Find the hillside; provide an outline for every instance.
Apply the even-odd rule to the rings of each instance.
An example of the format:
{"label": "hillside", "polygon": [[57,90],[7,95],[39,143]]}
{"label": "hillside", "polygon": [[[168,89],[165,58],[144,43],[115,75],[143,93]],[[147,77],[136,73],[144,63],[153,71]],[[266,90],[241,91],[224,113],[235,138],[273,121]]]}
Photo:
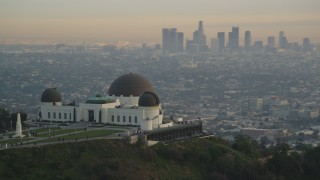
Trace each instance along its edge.
{"label": "hillside", "polygon": [[[293,171],[292,176],[285,176],[281,170],[273,169],[278,164],[277,159],[273,158],[267,161],[263,159],[261,154],[255,157],[241,150],[240,146],[231,146],[223,140],[212,138],[209,139],[198,139],[170,145],[156,145],[149,148],[145,148],[138,145],[130,145],[125,142],[116,140],[104,140],[88,141],[76,143],[69,143],[30,148],[4,150],[0,152],[0,175],[1,179],[274,179],[278,178],[283,179],[293,177],[300,179],[308,177],[308,179],[317,179],[319,176],[315,167],[319,167],[320,149],[315,149],[309,152],[314,154],[311,159],[317,158],[308,164],[309,174],[297,174]],[[283,163],[287,163],[287,158],[292,156],[282,155]],[[303,165],[303,159],[300,157],[301,165]],[[250,149],[251,144],[246,144]],[[277,164],[272,164],[272,160]],[[234,150],[238,148],[240,151]]]}

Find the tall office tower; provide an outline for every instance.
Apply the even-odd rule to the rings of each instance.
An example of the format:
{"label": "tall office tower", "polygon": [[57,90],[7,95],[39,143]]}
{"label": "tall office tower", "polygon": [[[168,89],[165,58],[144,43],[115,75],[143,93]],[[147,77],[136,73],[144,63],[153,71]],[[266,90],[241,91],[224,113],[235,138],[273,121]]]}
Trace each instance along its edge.
{"label": "tall office tower", "polygon": [[250,31],[246,31],[245,34],[245,39],[244,46],[246,50],[250,50],[251,46],[251,32]]}
{"label": "tall office tower", "polygon": [[183,32],[178,32],[177,35],[177,48],[178,52],[183,52],[184,48],[183,46],[184,42],[184,36]]}
{"label": "tall office tower", "polygon": [[312,50],[310,42],[310,39],[308,38],[303,38],[303,52],[308,52]]}
{"label": "tall office tower", "polygon": [[199,45],[197,44],[195,44],[193,40],[188,40],[187,38],[186,43],[186,51],[190,53],[198,53],[199,51]]}
{"label": "tall office tower", "polygon": [[199,24],[198,31],[202,33],[200,34],[204,34],[203,21],[199,21]]}
{"label": "tall office tower", "polygon": [[219,32],[218,31],[217,36],[219,43],[219,52],[223,52],[225,48],[225,32]]}
{"label": "tall office tower", "polygon": [[279,48],[282,49],[287,49],[288,43],[287,38],[285,36],[284,31],[280,31],[279,34]]}
{"label": "tall office tower", "polygon": [[229,32],[229,36],[228,43],[229,48],[231,51],[236,50],[240,49],[239,48],[239,27],[232,27],[232,32]]}
{"label": "tall office tower", "polygon": [[211,51],[217,53],[215,52],[219,52],[219,40],[215,38],[212,38],[211,41]]}
{"label": "tall office tower", "polygon": [[263,48],[263,41],[255,41],[253,46],[255,50],[262,50]]}
{"label": "tall office tower", "polygon": [[290,43],[290,47],[287,47],[297,52],[301,52],[302,48],[299,44],[298,42],[292,42],[294,43]]}
{"label": "tall office tower", "polygon": [[279,34],[279,41],[278,39],[279,43],[278,41],[279,45],[278,43],[280,49],[282,45],[281,39],[282,41],[282,37],[284,37],[284,31],[280,31]]}
{"label": "tall office tower", "polygon": [[163,29],[162,30],[162,47],[163,53],[169,53],[173,51],[174,51],[175,40],[175,36],[177,29],[175,28],[165,28]]}
{"label": "tall office tower", "polygon": [[163,53],[174,53],[183,51],[183,33],[181,32],[177,32],[177,29],[175,28],[163,28],[162,31],[162,45]]}
{"label": "tall office tower", "polygon": [[232,31],[234,39],[234,45],[235,49],[238,49],[239,47],[239,27],[232,27]]}
{"label": "tall office tower", "polygon": [[269,36],[268,38],[267,47],[272,48],[276,47],[275,46],[275,37],[273,36]]}
{"label": "tall office tower", "polygon": [[193,36],[193,43],[198,45],[199,46],[199,50],[202,51],[207,51],[208,49],[206,41],[206,35],[204,34],[203,21],[199,21],[199,23],[198,30],[194,31]]}
{"label": "tall office tower", "polygon": [[233,38],[234,40],[233,34],[234,33],[230,32],[228,34],[228,49],[233,50],[234,49],[233,45],[234,47],[233,42]]}

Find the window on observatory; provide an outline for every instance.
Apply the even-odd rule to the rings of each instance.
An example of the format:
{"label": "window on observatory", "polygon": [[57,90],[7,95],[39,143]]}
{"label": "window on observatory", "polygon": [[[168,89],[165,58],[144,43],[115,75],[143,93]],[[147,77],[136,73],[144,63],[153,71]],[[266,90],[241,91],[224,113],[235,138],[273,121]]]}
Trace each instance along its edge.
{"label": "window on observatory", "polygon": [[49,111],[48,114],[48,119],[52,118],[49,116],[51,115]]}
{"label": "window on observatory", "polygon": [[120,122],[120,116],[118,114],[117,118],[117,122]]}
{"label": "window on observatory", "polygon": [[67,113],[64,113],[64,119],[67,119]]}
{"label": "window on observatory", "polygon": [[53,114],[53,118],[56,119],[56,113],[54,112]]}
{"label": "window on observatory", "polygon": [[129,116],[129,123],[131,123],[131,116]]}
{"label": "window on observatory", "polygon": [[61,113],[59,113],[59,119],[61,119]]}
{"label": "window on observatory", "polygon": [[112,115],[112,122],[114,122],[114,115]]}
{"label": "window on observatory", "polygon": [[136,124],[137,122],[137,116],[135,116],[135,120],[134,120]]}
{"label": "window on observatory", "polygon": [[123,122],[126,122],[126,118],[127,117],[123,116]]}

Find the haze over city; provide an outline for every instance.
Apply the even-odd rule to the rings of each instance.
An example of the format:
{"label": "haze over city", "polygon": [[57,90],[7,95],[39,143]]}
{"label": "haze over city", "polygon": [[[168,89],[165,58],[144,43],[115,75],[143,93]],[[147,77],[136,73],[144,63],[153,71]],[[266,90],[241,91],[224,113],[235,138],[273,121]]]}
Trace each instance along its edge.
{"label": "haze over city", "polygon": [[0,180],[23,179],[170,179],[228,179],[232,180],[245,179],[320,179],[320,0],[132,0],[0,0]]}
{"label": "haze over city", "polygon": [[287,36],[290,41],[301,41],[303,37],[309,37],[315,42],[320,42],[320,14],[319,9],[320,5],[320,1],[316,0],[309,0],[305,1],[297,0],[283,0],[279,1],[273,0],[266,1],[238,0],[199,0],[195,1],[169,0],[158,1],[142,0],[131,1],[119,0],[102,1],[98,0],[87,1],[83,0],[56,1],[42,0],[16,1],[0,0],[0,43],[50,42],[62,42],[66,43],[87,41],[88,42],[112,42],[125,41],[136,42],[157,43],[161,42],[161,29],[167,27],[175,27],[184,32],[186,38],[191,38],[193,30],[197,27],[197,21],[204,20],[205,32],[209,38],[216,37],[216,33],[220,31],[229,31],[232,26],[240,26],[240,39],[243,39],[243,35],[246,30],[250,30],[254,39],[266,40],[267,36],[271,35],[276,36],[279,31],[285,31]]}

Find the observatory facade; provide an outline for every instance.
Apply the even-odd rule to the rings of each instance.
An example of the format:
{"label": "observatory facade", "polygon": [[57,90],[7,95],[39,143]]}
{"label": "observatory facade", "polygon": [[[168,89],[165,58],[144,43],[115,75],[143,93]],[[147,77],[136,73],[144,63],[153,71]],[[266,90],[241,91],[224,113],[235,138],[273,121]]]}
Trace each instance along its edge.
{"label": "observatory facade", "polygon": [[138,74],[129,73],[119,77],[111,85],[106,96],[102,96],[98,95],[94,97],[89,97],[86,102],[80,103],[76,107],[75,103],[67,104],[63,104],[61,95],[56,88],[49,88],[44,91],[41,97],[41,105],[39,115],[39,121],[64,122],[78,122],[83,121],[97,123],[120,125],[131,125],[140,126],[142,130],[151,130],[159,128],[172,126],[172,123],[163,123],[163,115],[159,96],[155,92],[153,85],[145,78]]}

